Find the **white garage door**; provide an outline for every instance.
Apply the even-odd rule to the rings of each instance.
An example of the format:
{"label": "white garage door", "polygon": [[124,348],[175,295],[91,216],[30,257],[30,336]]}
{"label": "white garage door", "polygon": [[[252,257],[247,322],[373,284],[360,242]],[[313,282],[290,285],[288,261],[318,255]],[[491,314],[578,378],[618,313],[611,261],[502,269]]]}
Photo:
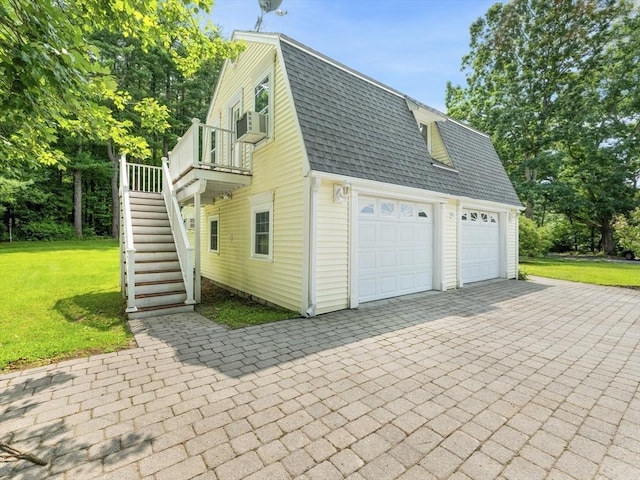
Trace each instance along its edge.
{"label": "white garage door", "polygon": [[364,302],[428,290],[432,289],[433,219],[431,206],[387,199],[359,197],[358,237],[358,277],[359,301]]}
{"label": "white garage door", "polygon": [[468,283],[500,277],[500,231],[498,214],[494,213],[472,210],[463,210],[462,215],[462,277],[463,283]]}

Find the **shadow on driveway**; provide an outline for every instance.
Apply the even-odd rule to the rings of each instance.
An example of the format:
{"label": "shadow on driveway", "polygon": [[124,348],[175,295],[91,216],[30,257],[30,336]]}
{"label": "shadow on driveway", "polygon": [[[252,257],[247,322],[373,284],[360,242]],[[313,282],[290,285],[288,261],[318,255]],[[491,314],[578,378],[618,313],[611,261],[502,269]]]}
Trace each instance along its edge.
{"label": "shadow on driveway", "polygon": [[[176,359],[192,365],[211,367],[227,376],[236,378],[313,354],[327,351],[350,344],[392,333],[421,324],[437,321],[444,318],[455,322],[455,317],[465,318],[482,315],[498,309],[501,302],[539,292],[548,287],[536,283],[510,280],[498,280],[469,285],[462,289],[439,292],[434,291],[363,304],[358,309],[340,311],[306,319],[294,319],[230,330],[196,315],[180,315],[152,318],[130,323],[134,334],[143,330],[146,334],[174,348]],[[144,343],[144,339],[137,338],[141,347]]]}

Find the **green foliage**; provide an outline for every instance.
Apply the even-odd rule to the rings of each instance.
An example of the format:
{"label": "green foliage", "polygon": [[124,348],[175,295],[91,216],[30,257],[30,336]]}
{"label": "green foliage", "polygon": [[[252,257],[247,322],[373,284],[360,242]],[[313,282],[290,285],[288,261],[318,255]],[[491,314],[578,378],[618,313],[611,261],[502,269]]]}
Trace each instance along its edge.
{"label": "green foliage", "polygon": [[72,357],[117,350],[128,347],[131,336],[127,329],[122,310],[122,299],[119,291],[118,248],[116,241],[39,242],[0,244],[0,289],[3,293],[3,307],[0,313],[0,372],[13,368],[21,368]]}
{"label": "green foliage", "polygon": [[47,241],[62,240],[70,240],[75,238],[76,236],[74,229],[70,224],[61,224],[51,219],[47,219],[43,220],[30,222],[21,229],[22,238],[26,240],[43,240]]}
{"label": "green foliage", "polygon": [[583,260],[543,258],[545,259],[529,259],[521,260],[521,267],[530,275],[600,285],[632,287],[640,287],[640,263],[632,262],[613,262],[605,260],[581,259]]}
{"label": "green foliage", "polygon": [[202,302],[196,306],[197,312],[210,319],[231,329],[288,319],[298,318],[299,314],[295,312],[279,307],[265,305],[233,294],[215,285],[207,279],[202,280]]}
{"label": "green foliage", "polygon": [[519,217],[519,252],[521,256],[530,257],[538,257],[543,256],[548,253],[552,244],[551,235],[547,227],[538,227],[535,222],[525,217]]}
{"label": "green foliage", "polygon": [[617,216],[614,225],[616,235],[620,244],[624,250],[632,250],[636,255],[640,256],[640,207],[638,207],[629,214],[628,218],[622,215]]}
{"label": "green foliage", "polygon": [[616,0],[547,2],[540,0],[516,0],[493,6],[471,26],[470,52],[461,61],[467,72],[467,87],[447,85],[447,112],[489,133],[521,198],[527,207],[526,217],[535,218],[539,209],[549,209],[598,232],[600,238],[597,242],[608,254],[613,250],[612,221],[616,213],[623,213],[634,207],[634,185],[640,176],[640,47],[640,13],[628,2]]}
{"label": "green foliage", "polygon": [[128,103],[128,93],[120,89],[110,65],[104,62],[98,44],[92,40],[95,32],[106,32],[136,41],[144,53],[153,48],[165,49],[181,75],[192,76],[210,59],[237,55],[242,46],[221,39],[212,24],[203,22],[202,15],[209,12],[213,0],[200,0],[194,3],[181,0],[165,0],[161,2],[137,0],[119,0],[112,2],[97,0],[71,0],[63,3],[46,0],[9,0],[0,5],[0,102],[4,106],[0,111],[0,166],[7,169],[40,163],[49,164],[58,163],[65,158],[64,152],[54,146],[63,132],[84,131],[98,140],[112,139],[123,151],[144,152],[144,146],[132,131],[132,124],[118,120],[114,114]]}
{"label": "green foliage", "polygon": [[590,251],[594,253],[591,248],[591,233],[589,228],[581,223],[571,221],[562,215],[555,215],[553,219],[547,224],[551,232],[551,237],[553,244],[551,250],[560,253],[567,252],[586,253]]}
{"label": "green foliage", "polygon": [[[125,153],[135,161],[157,165],[190,123],[192,116],[204,117],[223,60],[238,53],[243,46],[222,40],[214,28],[202,22],[200,16],[209,11],[210,0],[194,3],[172,0],[160,2],[75,0],[62,4],[45,0],[11,0],[0,5],[0,139],[0,215],[4,216],[4,225],[0,227],[0,238],[7,239],[10,222],[14,237],[24,239],[45,233],[42,228],[24,228],[30,223],[49,219],[63,228],[75,222],[80,229],[74,210],[80,210],[83,231],[87,228],[99,236],[117,233],[117,216],[112,199],[117,192],[115,164],[119,153]],[[81,174],[81,201],[73,194],[73,181],[76,174]]]}

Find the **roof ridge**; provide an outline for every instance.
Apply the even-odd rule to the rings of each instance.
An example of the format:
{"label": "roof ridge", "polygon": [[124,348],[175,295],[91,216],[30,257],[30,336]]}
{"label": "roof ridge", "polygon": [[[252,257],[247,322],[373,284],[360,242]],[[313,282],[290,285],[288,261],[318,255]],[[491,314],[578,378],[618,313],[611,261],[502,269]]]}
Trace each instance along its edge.
{"label": "roof ridge", "polygon": [[402,98],[409,99],[424,108],[444,117],[448,120],[461,126],[471,131],[489,138],[491,136],[459,120],[455,119],[449,115],[414,98],[369,76],[350,67],[302,43],[294,39],[283,33],[268,32],[236,31],[233,33],[257,35],[271,38],[275,37],[324,61],[380,88]]}
{"label": "roof ridge", "polygon": [[407,95],[383,83],[336,60],[284,34],[280,33],[279,36],[281,40],[315,57],[340,69],[375,86],[395,95],[401,98],[405,98]]}

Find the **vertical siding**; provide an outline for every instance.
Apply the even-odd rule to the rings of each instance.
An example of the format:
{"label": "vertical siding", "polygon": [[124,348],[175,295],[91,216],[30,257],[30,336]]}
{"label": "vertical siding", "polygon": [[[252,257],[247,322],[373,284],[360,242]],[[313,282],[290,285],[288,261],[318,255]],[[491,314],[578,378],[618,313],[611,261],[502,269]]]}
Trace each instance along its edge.
{"label": "vertical siding", "polygon": [[[219,254],[211,254],[203,247],[201,260],[203,276],[254,296],[299,312],[302,304],[303,227],[304,222],[303,201],[302,152],[295,126],[292,108],[285,89],[283,73],[277,60],[274,69],[274,112],[273,139],[267,144],[260,146],[253,154],[253,171],[252,184],[234,191],[230,200],[215,199],[213,204],[204,205],[201,214],[204,227],[209,215],[218,214],[220,219]],[[268,66],[273,64],[276,51],[273,46],[249,43],[234,66],[229,65],[222,80],[208,123],[220,118],[223,128],[227,123],[227,108],[229,100],[242,91],[243,97],[243,111],[253,108],[253,89]],[[272,190],[274,193],[273,224],[273,261],[264,261],[251,258],[251,196]],[[207,227],[201,229],[202,246],[207,245]]]}
{"label": "vertical siding", "polygon": [[320,314],[342,309],[348,308],[349,302],[348,296],[349,288],[349,202],[339,203],[333,203],[333,183],[323,180],[316,195],[317,207],[316,257],[317,261],[316,272],[316,313]]}
{"label": "vertical siding", "polygon": [[455,200],[450,200],[447,205],[445,211],[445,246],[444,250],[445,260],[445,280],[447,289],[457,288],[457,269],[458,253],[457,244],[458,240],[457,235],[457,206]]}

